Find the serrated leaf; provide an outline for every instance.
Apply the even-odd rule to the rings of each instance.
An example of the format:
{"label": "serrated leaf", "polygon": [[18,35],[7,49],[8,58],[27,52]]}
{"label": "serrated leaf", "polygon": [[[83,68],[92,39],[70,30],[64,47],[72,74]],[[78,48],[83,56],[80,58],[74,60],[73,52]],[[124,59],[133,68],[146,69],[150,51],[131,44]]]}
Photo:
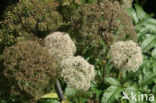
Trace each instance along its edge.
{"label": "serrated leaf", "polygon": [[[156,73],[151,73],[149,74],[150,73],[146,74],[143,80],[140,84],[142,86],[148,85],[149,84],[156,79]],[[146,67],[146,69],[147,69],[147,68]]]}
{"label": "serrated leaf", "polygon": [[156,59],[155,58],[151,58],[151,65],[152,63],[153,72],[156,72]]}
{"label": "serrated leaf", "polygon": [[113,66],[108,63],[106,63],[106,71],[105,76],[108,76],[109,75],[111,70],[112,70]]}
{"label": "serrated leaf", "polygon": [[146,21],[151,24],[156,25],[156,19],[150,18]]}
{"label": "serrated leaf", "polygon": [[144,28],[140,27],[140,28],[137,34],[138,34],[139,37],[141,37],[145,35],[145,34],[149,32],[149,28]]}
{"label": "serrated leaf", "polygon": [[148,28],[150,33],[156,33],[156,25],[148,23],[147,21],[145,25],[144,23],[144,28]]}
{"label": "serrated leaf", "polygon": [[141,41],[138,43],[140,43],[144,40],[146,39],[146,35],[145,34],[149,32],[149,29],[147,28],[142,28],[138,31],[137,36],[138,34],[138,41]]}
{"label": "serrated leaf", "polygon": [[[145,19],[147,20],[144,20],[140,22],[136,25],[136,29],[139,33],[141,29],[147,29],[148,31],[148,32],[152,33],[156,33],[156,25],[154,20],[149,19]],[[151,22],[153,21],[153,23]]]}
{"label": "serrated leaf", "polygon": [[139,22],[136,12],[133,8],[129,8],[128,10],[127,8],[127,12],[134,22],[136,24]]}
{"label": "serrated leaf", "polygon": [[111,77],[107,77],[106,76],[105,81],[112,85],[116,86],[120,86],[120,82],[116,79]]}
{"label": "serrated leaf", "polygon": [[156,58],[156,47],[152,52],[152,57],[155,58]]}
{"label": "serrated leaf", "polygon": [[110,87],[106,89],[103,95],[101,103],[112,103],[116,100],[114,99],[117,99],[121,96],[120,93],[122,90],[122,88],[118,86],[110,86]]}
{"label": "serrated leaf", "polygon": [[125,87],[125,91],[129,94],[133,91],[134,93],[138,93],[138,90],[136,86],[130,86],[126,88]]}
{"label": "serrated leaf", "polygon": [[149,37],[143,41],[142,45],[141,46],[144,53],[151,49],[151,48],[155,47],[156,41],[156,36],[151,36]]}
{"label": "serrated leaf", "polygon": [[[137,86],[130,86],[126,88],[125,87],[124,91],[128,96],[131,95],[132,91],[134,94],[138,94],[138,91],[139,93]],[[130,99],[129,100],[128,99],[129,103],[139,103],[141,102],[134,101]]]}
{"label": "serrated leaf", "polygon": [[65,90],[65,94],[64,92],[65,96],[67,96],[67,97],[75,95],[77,91],[75,89],[69,88],[67,87]]}
{"label": "serrated leaf", "polygon": [[148,18],[148,16],[142,8],[143,7],[139,7],[141,6],[135,4],[135,7],[138,19],[142,20]]}

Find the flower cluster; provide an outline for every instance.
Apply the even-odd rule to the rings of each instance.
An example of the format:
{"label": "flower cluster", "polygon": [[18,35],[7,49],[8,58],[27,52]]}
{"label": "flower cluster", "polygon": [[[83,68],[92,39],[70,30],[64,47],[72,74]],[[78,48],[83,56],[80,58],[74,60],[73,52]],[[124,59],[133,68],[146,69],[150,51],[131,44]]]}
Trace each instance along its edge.
{"label": "flower cluster", "polygon": [[[111,2],[110,0],[107,0],[101,1],[100,5],[96,4],[98,3],[84,4],[85,5],[79,7],[73,14],[73,15],[69,17],[67,17],[71,19],[67,22],[70,22],[69,28],[68,32],[69,32],[71,37],[74,38],[77,43],[76,45],[77,47],[77,54],[79,55],[88,56],[92,56],[94,53],[94,57],[96,58],[100,57],[100,53],[103,49],[104,45],[111,45],[115,42],[120,41],[130,40],[137,41],[137,37],[134,26],[131,19],[124,9],[121,6],[118,1]],[[94,59],[93,62],[95,62]]]}
{"label": "flower cluster", "polygon": [[71,39],[69,35],[70,34],[68,34],[61,32],[55,32],[49,35],[45,38],[45,45],[48,50],[49,50],[50,54],[54,57],[58,64],[60,64],[61,72],[61,77],[63,77],[68,86],[69,87],[77,89],[81,89],[86,90],[90,87],[90,83],[92,79],[93,81],[94,75],[94,66],[89,64],[85,59],[80,56],[75,57],[74,54],[74,53],[76,50],[75,44],[74,43]]}
{"label": "flower cluster", "polygon": [[91,80],[95,79],[94,78],[94,66],[89,64],[85,59],[80,56],[76,56],[78,57],[71,57],[62,61],[61,65],[61,69],[62,69],[61,75],[64,79],[68,86],[69,87],[74,88],[78,90],[85,90],[89,89]]}
{"label": "flower cluster", "polygon": [[[71,27],[69,31],[70,31],[72,35],[75,35],[72,37],[76,37],[76,40],[80,38],[77,37],[81,36],[81,38],[84,38],[86,35],[88,39],[87,41],[90,42],[97,40],[97,44],[98,44],[99,38],[103,38],[106,44],[110,44],[110,45],[115,41],[130,40],[137,41],[137,37],[134,26],[130,17],[120,5],[119,2],[115,1],[116,2],[106,1],[105,0],[101,2],[101,6],[96,3],[90,4],[85,4],[81,7],[75,13],[71,18],[70,23],[71,21]],[[82,39],[78,40],[81,41],[81,40]],[[102,18],[104,19],[99,19]],[[91,39],[94,38],[93,40]],[[89,38],[90,37],[92,38]]]}
{"label": "flower cluster", "polygon": [[103,0],[106,1],[116,2],[116,1],[120,3],[121,7],[125,8],[129,8],[133,6],[132,5],[133,0]]}
{"label": "flower cluster", "polygon": [[132,7],[132,4],[133,0],[117,0],[122,4],[120,5],[124,8],[128,8]]}
{"label": "flower cluster", "polygon": [[61,5],[66,6],[72,5],[73,3],[77,4],[81,4],[81,0],[60,0],[59,3],[60,1]]}
{"label": "flower cluster", "polygon": [[5,45],[3,46],[11,46],[11,44],[18,42],[18,38],[21,37],[32,39],[33,36],[44,37],[51,32],[58,30],[63,23],[62,17],[57,10],[58,4],[56,1],[52,0],[15,0],[18,1],[18,2],[10,6],[4,11],[3,20],[0,21],[1,23],[1,28],[3,29],[3,33],[5,33],[4,37],[5,37],[4,43]]}
{"label": "flower cluster", "polygon": [[142,50],[141,49],[138,45],[138,44],[132,41],[120,41],[118,42],[114,43],[116,44],[111,45],[109,53],[110,55],[110,61],[113,63],[114,67],[121,69],[132,70],[133,72],[137,71],[140,65],[142,64],[143,60]]}
{"label": "flower cluster", "polygon": [[21,41],[23,42],[19,42],[15,45],[11,47],[5,49],[3,54],[4,58],[4,68],[5,68],[0,78],[0,90],[6,98],[12,95],[15,96],[15,100],[18,101],[22,100],[31,103],[33,103],[28,101],[34,100],[37,101],[46,91],[47,89],[51,89],[47,86],[52,85],[52,84],[51,80],[55,80],[57,75],[57,66],[53,59],[53,57],[40,45],[35,41]]}
{"label": "flower cluster", "polygon": [[45,45],[47,49],[48,49],[50,53],[55,59],[59,64],[62,60],[74,55],[74,53],[76,50],[75,44],[74,43],[71,39],[69,35],[70,34],[68,34],[61,32],[55,32],[49,35],[45,38]]}

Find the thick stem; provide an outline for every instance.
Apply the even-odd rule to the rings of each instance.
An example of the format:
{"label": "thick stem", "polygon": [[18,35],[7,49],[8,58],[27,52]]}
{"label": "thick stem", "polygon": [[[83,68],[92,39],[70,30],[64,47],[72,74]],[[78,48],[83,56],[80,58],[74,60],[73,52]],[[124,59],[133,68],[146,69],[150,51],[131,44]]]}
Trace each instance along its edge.
{"label": "thick stem", "polygon": [[65,100],[61,87],[58,79],[57,79],[55,83],[55,89],[60,100],[63,101]]}
{"label": "thick stem", "polygon": [[98,5],[100,5],[100,0],[97,1]]}
{"label": "thick stem", "polygon": [[105,75],[106,69],[106,65],[105,67],[106,61],[105,59],[103,62],[103,84],[104,82]]}
{"label": "thick stem", "polygon": [[108,60],[107,61],[108,48],[107,46],[106,51],[106,52],[104,56],[105,59],[103,61],[103,84],[104,82],[104,81],[106,73],[106,64]]}
{"label": "thick stem", "polygon": [[118,79],[121,80],[122,80],[122,72],[120,70],[118,74]]}

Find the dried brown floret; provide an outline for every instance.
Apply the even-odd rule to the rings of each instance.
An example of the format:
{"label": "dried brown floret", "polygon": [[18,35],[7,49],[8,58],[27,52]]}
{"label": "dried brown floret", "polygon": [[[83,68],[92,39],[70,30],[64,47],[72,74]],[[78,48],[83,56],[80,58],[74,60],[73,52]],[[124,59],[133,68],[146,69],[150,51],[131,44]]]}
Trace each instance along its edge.
{"label": "dried brown floret", "polygon": [[15,46],[11,47],[5,49],[3,54],[4,58],[4,66],[5,68],[0,78],[1,85],[0,86],[0,91],[4,94],[7,99],[8,96],[8,98],[13,96],[16,99],[14,100],[23,101],[30,103],[30,101],[37,101],[51,86],[56,77],[57,73],[57,66],[54,61],[52,57],[47,53],[49,52],[37,43],[38,42],[32,41],[24,41],[16,44]]}
{"label": "dried brown floret", "polygon": [[92,54],[100,54],[95,52],[97,52],[103,48],[101,45],[101,41],[108,45],[110,45],[114,42],[124,40],[132,40],[137,41],[137,36],[133,25],[131,19],[126,12],[122,9],[117,1],[113,2],[107,1],[103,1],[105,2],[102,2],[101,6],[95,3],[91,4],[85,4],[77,10],[73,16],[72,16],[70,21],[71,25],[70,30],[69,30],[72,37],[76,39],[78,43],[77,48],[78,46],[78,51],[83,52],[84,49],[88,47],[93,50],[94,53]]}
{"label": "dried brown floret", "polygon": [[[5,39],[8,39],[7,42],[12,43],[12,42],[16,42],[18,37],[28,37],[33,34],[38,36],[40,37],[44,37],[49,34],[49,33],[57,30],[62,24],[62,16],[57,12],[57,8],[58,4],[53,0],[21,0],[17,3],[7,8],[5,12],[4,19],[2,22],[2,27],[4,30],[2,31],[6,33]],[[9,39],[11,38],[7,38],[11,36],[13,38]],[[8,43],[7,45],[9,45]]]}
{"label": "dried brown floret", "polygon": [[5,9],[6,8],[11,5],[16,3],[17,2],[19,1],[17,0],[1,0],[0,3],[0,19],[3,19],[1,18]]}
{"label": "dried brown floret", "polygon": [[72,4],[81,4],[83,2],[80,0],[57,0],[59,1],[61,5],[66,6],[70,6]]}
{"label": "dried brown floret", "polygon": [[128,8],[132,7],[132,4],[133,0],[115,0],[113,1],[118,1],[123,8]]}
{"label": "dried brown floret", "polygon": [[74,55],[75,51],[76,51],[76,47],[74,43],[71,39],[69,35],[69,34],[61,32],[52,32],[54,33],[50,34],[44,39],[45,41],[44,46],[45,44],[45,46],[48,50],[50,54],[54,57],[55,61],[59,63],[60,64],[63,59],[66,59]]}
{"label": "dried brown floret", "polygon": [[87,35],[94,35],[98,34],[98,30],[99,30],[98,26],[101,19],[101,9],[98,4],[85,4],[83,7],[79,8],[71,19],[71,24],[74,30],[75,28],[78,32],[79,31],[80,34]]}
{"label": "dried brown floret", "polygon": [[109,57],[110,62],[112,62],[113,66],[116,68],[123,70],[133,70],[131,71],[136,72],[139,68],[139,67],[142,63],[143,62],[143,58],[142,51],[139,45],[136,43],[132,41],[120,41],[118,42],[117,42],[112,45],[111,46],[109,52],[110,59]]}
{"label": "dried brown floret", "polygon": [[134,26],[132,23],[131,19],[128,15],[121,7],[118,2],[112,2],[114,3],[107,1],[105,3],[104,1],[102,6],[103,10],[103,19],[104,19],[101,23],[101,27],[103,35],[104,35],[104,39],[109,43],[107,44],[113,44],[111,43],[115,41],[126,40],[130,40],[137,41],[137,37]]}
{"label": "dried brown floret", "polygon": [[133,0],[103,0],[100,2],[107,1],[115,2],[115,1],[119,2],[120,6],[125,9],[128,8],[132,7],[132,4]]}
{"label": "dried brown floret", "polygon": [[88,63],[85,59],[80,56],[75,56],[77,57],[70,57],[66,59],[62,60],[61,65],[61,75],[64,79],[64,81],[68,84],[66,85],[70,88],[73,88],[79,90],[88,90],[90,87],[90,83],[94,78],[95,74],[94,73],[94,66]]}
{"label": "dried brown floret", "polygon": [[[85,50],[88,48],[90,48],[89,52],[95,53],[95,55],[98,54],[96,51],[101,48],[99,42],[100,41],[102,41],[102,37],[103,36],[99,35],[99,23],[101,19],[101,14],[99,5],[95,4],[84,4],[83,6],[79,8],[71,18],[70,23],[70,29],[69,31],[72,38],[76,39],[77,43],[77,48],[78,53],[86,52]],[[88,54],[90,53],[85,53]]]}

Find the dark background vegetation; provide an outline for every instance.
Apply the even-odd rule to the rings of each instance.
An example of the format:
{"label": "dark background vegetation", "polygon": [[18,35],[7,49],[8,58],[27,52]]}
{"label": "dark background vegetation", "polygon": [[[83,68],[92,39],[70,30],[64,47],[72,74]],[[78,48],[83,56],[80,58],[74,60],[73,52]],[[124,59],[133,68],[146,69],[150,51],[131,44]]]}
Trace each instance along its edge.
{"label": "dark background vegetation", "polygon": [[0,0],[0,18],[2,18],[2,15],[5,9],[6,8],[12,4],[13,4],[19,1],[20,0]]}
{"label": "dark background vegetation", "polygon": [[156,18],[156,0],[135,0],[135,3],[139,3],[147,13],[153,13],[154,14],[154,18]]}
{"label": "dark background vegetation", "polygon": [[[154,13],[155,16],[154,16],[156,19],[156,0],[136,0],[133,2],[138,3],[139,3],[147,13]],[[0,0],[0,18],[2,18],[3,11],[4,11],[6,7],[10,6],[10,5],[15,3],[19,1],[20,0]]]}

